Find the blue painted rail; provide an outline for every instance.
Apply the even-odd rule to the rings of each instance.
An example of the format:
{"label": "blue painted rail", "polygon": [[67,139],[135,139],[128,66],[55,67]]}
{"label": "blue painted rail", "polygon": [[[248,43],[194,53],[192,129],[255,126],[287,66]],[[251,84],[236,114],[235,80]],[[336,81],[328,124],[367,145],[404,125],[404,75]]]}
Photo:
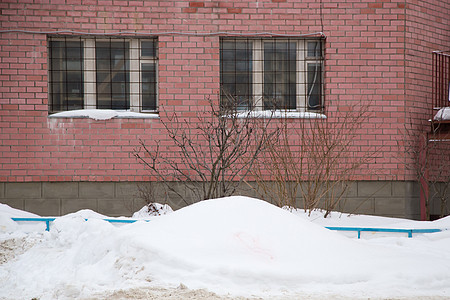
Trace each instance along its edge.
{"label": "blue painted rail", "polygon": [[[38,218],[10,218],[14,221],[19,222],[45,222],[46,224],[46,231],[50,231],[50,222],[52,222],[57,218],[51,217],[53,218],[40,217],[36,217]],[[133,223],[135,222],[139,220],[131,219],[101,219],[103,220],[112,223]],[[84,220],[87,221],[86,217]],[[145,220],[143,221],[147,221],[149,220]]]}
{"label": "blue painted rail", "polygon": [[354,231],[358,233],[358,238],[359,240],[361,236],[361,232],[377,232],[398,233],[407,233],[409,238],[412,238],[414,232],[415,233],[434,233],[443,231],[440,229],[404,229],[382,228],[374,228],[354,227],[324,227],[330,230],[341,231]]}
{"label": "blue painted rail", "polygon": [[[443,229],[404,229],[382,228],[376,228],[354,227],[324,227],[330,230],[339,231],[353,231],[358,233],[358,240],[361,236],[361,232],[376,232],[399,233],[407,233],[409,238],[412,238],[413,233],[432,233],[441,232]],[[14,221],[19,222],[46,222],[46,231],[50,231],[50,223],[57,219],[53,217],[38,217],[36,218],[10,218]],[[139,220],[135,219],[101,219],[111,223],[133,223]],[[142,220],[147,222],[150,220]],[[86,222],[89,219],[85,219]]]}

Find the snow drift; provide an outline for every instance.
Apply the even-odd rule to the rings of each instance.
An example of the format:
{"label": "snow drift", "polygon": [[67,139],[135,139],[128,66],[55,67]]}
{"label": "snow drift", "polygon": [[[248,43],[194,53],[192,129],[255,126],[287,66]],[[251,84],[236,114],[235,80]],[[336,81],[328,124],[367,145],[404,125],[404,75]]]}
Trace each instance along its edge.
{"label": "snow drift", "polygon": [[367,241],[351,239],[312,223],[308,220],[260,200],[243,197],[230,197],[204,201],[163,216],[153,218],[150,222],[139,221],[129,225],[115,226],[100,219],[91,219],[86,222],[79,214],[71,214],[57,219],[52,226],[50,232],[42,233],[42,241],[26,252],[5,264],[0,265],[0,280],[6,288],[0,290],[0,297],[15,298],[19,295],[24,298],[37,297],[43,299],[58,298],[89,297],[105,291],[145,287],[175,287],[182,284],[192,289],[204,288],[221,294],[264,296],[305,294],[369,297],[416,296],[449,296],[450,290],[450,231],[415,239],[399,238],[391,239],[387,238]]}

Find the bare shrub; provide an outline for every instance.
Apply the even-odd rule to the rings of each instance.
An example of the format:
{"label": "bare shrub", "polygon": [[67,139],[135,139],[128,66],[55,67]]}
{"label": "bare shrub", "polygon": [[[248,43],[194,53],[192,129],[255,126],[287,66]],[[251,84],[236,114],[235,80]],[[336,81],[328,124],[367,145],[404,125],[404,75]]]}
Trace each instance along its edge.
{"label": "bare shrub", "polygon": [[[267,146],[272,138],[277,135],[278,129],[271,124],[272,119],[271,114],[261,117],[255,117],[253,109],[243,112],[237,111],[234,99],[230,98],[218,105],[209,99],[209,106],[203,111],[197,111],[195,117],[188,119],[180,117],[177,113],[170,114],[167,121],[160,119],[169,138],[169,143],[158,140],[149,145],[140,140],[141,147],[135,151],[134,155],[150,172],[156,180],[162,182],[169,192],[173,193],[188,204],[185,192],[189,192],[192,201],[196,201],[233,195],[238,187],[248,175],[253,166]],[[182,185],[182,190],[173,185],[174,181]]]}
{"label": "bare shrub", "polygon": [[[354,145],[354,141],[362,125],[369,117],[369,105],[361,105],[343,113],[329,113],[328,118],[322,115],[305,115],[303,119],[291,120],[287,117],[282,119],[281,134],[278,139],[272,139],[273,143],[266,152],[267,160],[262,164],[256,165],[253,174],[257,179],[257,187],[261,197],[268,198],[280,206],[288,206],[297,207],[297,199],[299,195],[303,200],[303,207],[310,212],[320,206],[326,210],[325,217],[343,201],[356,172],[360,167],[374,159],[379,149],[374,149],[370,151],[364,151],[365,156],[359,156],[359,147]],[[272,184],[266,179],[273,179]]]}
{"label": "bare shrub", "polygon": [[431,199],[437,199],[439,204],[439,218],[449,214],[448,208],[450,184],[450,161],[449,157],[450,149],[450,141],[440,137],[440,123],[432,124],[430,132],[423,128],[417,128],[411,120],[405,127],[405,131],[406,141],[404,147],[406,152],[411,161],[405,165],[408,170],[412,171],[419,186],[422,202],[421,218],[425,220],[430,220],[431,212]]}

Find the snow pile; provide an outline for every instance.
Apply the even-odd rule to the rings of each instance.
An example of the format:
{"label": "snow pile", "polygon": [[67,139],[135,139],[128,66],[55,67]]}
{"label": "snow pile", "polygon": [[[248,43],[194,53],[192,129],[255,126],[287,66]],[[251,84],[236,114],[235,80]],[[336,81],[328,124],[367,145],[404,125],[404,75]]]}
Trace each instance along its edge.
{"label": "snow pile", "polygon": [[138,219],[142,219],[151,218],[151,217],[165,215],[173,212],[172,208],[170,206],[166,204],[154,203],[149,203],[151,204],[146,205],[132,215],[132,218]]}
{"label": "snow pile", "polygon": [[120,111],[105,109],[82,109],[78,110],[74,110],[61,112],[50,115],[49,117],[54,118],[90,118],[96,120],[108,120],[114,118],[156,118],[160,117],[156,114],[150,114],[134,112],[124,111]]}
{"label": "snow pile", "polygon": [[450,120],[450,107],[443,107],[438,111],[434,117],[434,120],[437,121]]}
{"label": "snow pile", "polygon": [[[41,231],[45,229],[45,224],[41,223],[42,224],[26,224],[24,229],[15,222],[10,219],[13,218],[30,218],[39,217],[38,215],[31,213],[12,208],[5,204],[0,204],[0,234],[5,233],[8,233],[16,231]],[[2,236],[0,235],[0,241],[2,240]]]}
{"label": "snow pile", "polygon": [[331,212],[327,218],[324,218],[325,211],[319,210],[315,210],[310,213],[302,209],[294,209],[290,207],[282,207],[285,209],[300,217],[309,219],[313,223],[326,227],[357,227],[384,228],[407,229],[445,229],[450,228],[450,216],[434,221],[417,221],[400,218],[384,217],[368,215],[360,215],[336,212]]}
{"label": "snow pile", "polygon": [[263,110],[261,111],[245,111],[237,113],[236,116],[238,118],[245,118],[249,117],[256,118],[286,118],[291,119],[289,118],[312,119],[326,119],[326,115],[319,113],[310,112],[288,111],[282,111],[278,110],[274,111]]}
{"label": "snow pile", "polygon": [[38,215],[24,211],[18,209],[12,208],[9,206],[5,204],[0,203],[0,216],[6,216],[10,218],[14,217],[31,218],[35,217],[39,217]]}
{"label": "snow pile", "polygon": [[79,214],[72,214],[59,218],[52,224],[50,232],[42,233],[42,241],[21,255],[0,266],[0,296],[8,299],[37,297],[42,299],[94,297],[121,290],[186,286],[191,289],[206,289],[214,293],[272,298],[275,294],[297,299],[305,295],[329,297],[391,297],[450,296],[450,231],[426,235],[411,239],[401,237],[364,240],[350,239],[313,223],[305,217],[296,215],[260,200],[244,197],[229,197],[200,202],[166,215],[152,218],[150,222],[138,221],[130,225],[115,226],[100,219],[91,218],[87,221]]}

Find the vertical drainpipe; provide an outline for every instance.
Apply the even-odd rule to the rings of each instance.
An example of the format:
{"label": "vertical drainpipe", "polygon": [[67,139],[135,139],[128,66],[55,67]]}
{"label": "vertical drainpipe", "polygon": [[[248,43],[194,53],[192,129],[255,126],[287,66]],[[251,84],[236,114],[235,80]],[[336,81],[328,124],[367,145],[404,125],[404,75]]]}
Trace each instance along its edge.
{"label": "vertical drainpipe", "polygon": [[421,170],[419,169],[419,178],[420,200],[420,218],[423,222],[428,219],[429,205],[429,165],[430,167],[429,160],[428,146],[429,140],[429,136],[426,132],[419,142],[425,144],[419,144],[419,161],[418,168],[424,168]]}
{"label": "vertical drainpipe", "polygon": [[425,174],[425,178],[420,178],[420,220],[424,221],[427,220],[427,207],[429,192],[429,188],[428,181],[426,177],[428,177],[428,171],[427,169]]}

